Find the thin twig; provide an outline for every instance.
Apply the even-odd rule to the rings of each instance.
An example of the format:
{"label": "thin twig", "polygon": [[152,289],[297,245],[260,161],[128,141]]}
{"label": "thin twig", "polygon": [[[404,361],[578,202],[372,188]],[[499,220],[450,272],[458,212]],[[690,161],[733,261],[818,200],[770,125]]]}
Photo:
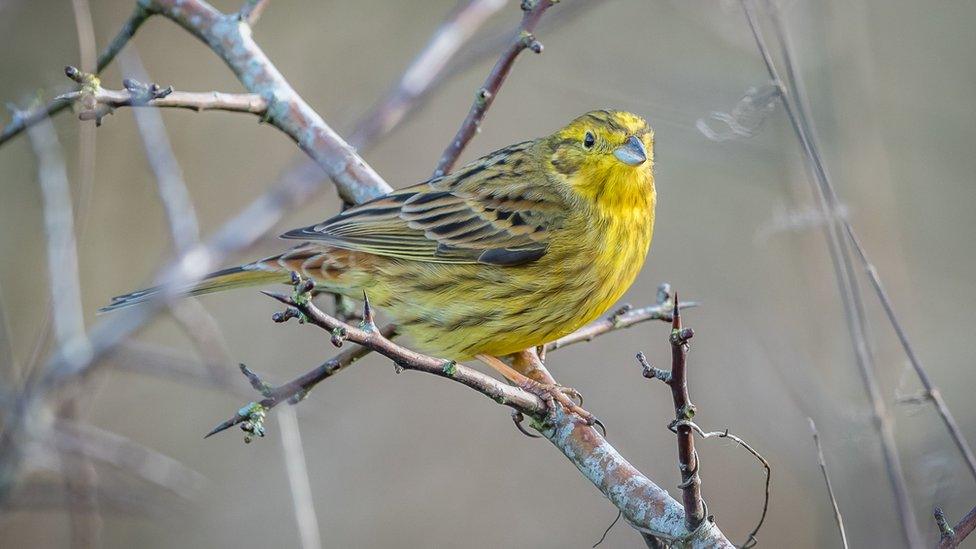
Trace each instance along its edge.
{"label": "thin twig", "polygon": [[[655,320],[672,321],[672,306],[668,303],[664,303],[626,311],[621,314],[613,314],[603,319],[594,322],[545,346],[547,352],[556,350],[573,344],[590,341],[594,338],[615,330],[627,328],[646,321]],[[679,304],[681,309],[697,307],[699,303],[690,301]]]}
{"label": "thin twig", "polygon": [[[469,42],[461,51],[453,52],[444,47],[439,50],[442,55],[452,55],[448,68],[424,83],[425,87],[416,90],[410,94],[413,98],[403,115],[395,123],[386,113],[399,112],[400,108],[397,104],[401,95],[395,91],[387,96],[387,100],[374,107],[369,113],[356,124],[349,140],[350,144],[361,151],[367,150],[381,138],[396,129],[410,114],[415,112],[433,93],[447,81],[489,56],[496,55],[509,43],[511,36],[510,31],[500,32],[476,43]],[[591,8],[600,4],[600,0],[562,0],[559,9],[540,23],[538,29],[549,29],[570,22]],[[294,164],[283,172],[279,180],[301,179],[318,180],[322,178],[321,171],[313,161],[305,159]],[[429,44],[418,54],[418,58],[428,55]],[[410,68],[397,80],[402,86]],[[452,25],[450,16],[442,25]],[[379,119],[385,120],[386,124],[378,124]],[[413,67],[417,63],[416,59],[409,66]],[[371,131],[367,126],[377,129]],[[421,79],[417,79],[416,83],[421,83]],[[382,126],[383,132],[377,131]],[[442,28],[434,33],[439,34]]]}
{"label": "thin twig", "polygon": [[937,546],[938,549],[954,549],[960,545],[976,528],[976,507],[974,507],[954,526],[950,528],[947,520],[944,514],[940,508],[935,508],[935,517],[940,530],[941,536],[940,540]]}
{"label": "thin twig", "polygon": [[844,549],[849,547],[843,520],[828,472],[824,455],[816,425],[812,418],[808,418],[814,442],[816,446],[818,462],[823,476],[834,515]]}
{"label": "thin twig", "polygon": [[[97,473],[90,459],[83,454],[76,459],[71,459],[59,453],[63,480],[65,485],[66,505],[69,511],[71,532],[71,547],[76,549],[100,547],[102,544],[101,535],[103,524],[97,494],[99,482]],[[78,416],[78,401],[83,395],[79,394],[68,397],[61,405],[57,413],[62,420],[75,420]]]}
{"label": "thin twig", "polygon": [[764,468],[765,481],[764,486],[764,500],[760,517],[756,525],[747,537],[747,541],[738,547],[744,549],[755,547],[758,543],[757,534],[763,525],[768,513],[770,498],[771,472],[771,467],[768,461],[756,450],[741,438],[731,433],[728,429],[721,431],[704,432],[697,424],[690,422],[691,426],[699,436],[705,439],[714,437],[723,438],[728,438],[747,451],[757,459]]}
{"label": "thin twig", "polygon": [[532,416],[538,416],[546,412],[546,404],[538,397],[522,389],[505,384],[483,373],[450,360],[426,356],[401,346],[384,336],[380,330],[356,328],[340,321],[322,311],[309,301],[300,303],[289,296],[268,292],[263,293],[295,309],[306,317],[309,323],[313,324],[330,332],[341,331],[345,340],[365,346],[393,360],[400,368],[421,371],[452,379],[480,392],[492,399]]}
{"label": "thin twig", "polygon": [[[147,20],[151,13],[138,2],[133,12],[123,25],[117,34],[109,45],[98,58],[96,73],[102,72],[134,35],[140,26]],[[19,134],[29,127],[66,109],[72,103],[55,99],[44,106],[25,113],[16,114],[13,121],[3,128],[0,132],[0,146]]]}
{"label": "thin twig", "polygon": [[[642,368],[642,373],[645,378],[661,380],[671,388],[676,417],[669,427],[677,436],[679,463],[682,481],[679,486],[683,494],[686,527],[692,532],[700,526],[706,518],[707,508],[702,500],[699,456],[695,448],[694,437],[696,433],[704,439],[714,437],[729,438],[752,454],[763,465],[765,473],[764,498],[760,519],[741,548],[752,548],[758,543],[756,536],[764,523],[769,507],[771,468],[767,460],[757,451],[742,439],[728,431],[704,432],[693,420],[697,409],[690,399],[687,380],[688,342],[694,335],[692,328],[683,328],[680,316],[681,303],[676,292],[672,294],[671,285],[663,284],[658,287],[658,305],[671,307],[670,317],[672,328],[669,340],[671,345],[672,367],[670,372],[653,367],[641,351],[636,357]],[[660,547],[660,540],[645,539],[649,547]]]}
{"label": "thin twig", "polygon": [[350,144],[358,148],[367,146],[396,127],[430,89],[434,83],[441,78],[449,62],[487,20],[507,4],[507,0],[470,0],[451,12],[435,31],[425,48],[417,55],[389,93],[366,114],[356,126],[349,139]]}
{"label": "thin twig", "polygon": [[[96,137],[95,128],[90,124],[84,124],[79,128],[78,151],[78,159],[77,194],[75,203],[77,228],[76,233],[79,241],[83,238],[87,222],[90,203],[95,180],[96,144]],[[97,47],[90,7],[88,0],[72,0],[73,8],[78,36],[80,65],[84,71],[93,72],[97,70]]]}
{"label": "thin twig", "polygon": [[[316,368],[290,381],[272,389],[271,395],[259,403],[266,409],[270,409],[285,401],[304,398],[318,383],[333,376],[373,351],[369,347],[355,346],[343,352]],[[599,336],[620,329],[628,328],[636,324],[652,320],[662,320],[670,322],[672,305],[668,302],[657,305],[634,309],[596,321],[546,346],[544,351],[554,351],[579,342],[590,341]],[[384,337],[393,340],[398,334],[395,324],[388,324],[380,330]],[[245,419],[239,415],[218,427],[212,434],[241,423]],[[697,302],[681,302],[680,309],[697,306]],[[292,318],[283,315],[274,317],[278,322]],[[123,368],[130,368],[129,361],[120,361]]]}
{"label": "thin twig", "polygon": [[480,128],[483,118],[493,102],[519,54],[525,49],[529,49],[536,53],[541,53],[543,48],[541,43],[536,40],[532,33],[545,12],[554,4],[553,0],[522,0],[521,6],[524,11],[522,21],[509,46],[501,55],[482,86],[476,93],[475,99],[468,113],[454,137],[443,153],[432,176],[439,177],[451,171],[461,153]]}
{"label": "thin twig", "polygon": [[[784,81],[781,77],[762,33],[753,0],[741,0],[748,23],[771,80],[780,88],[781,101],[814,175],[812,182],[824,216],[829,221],[826,225],[828,245],[841,297],[858,367],[872,409],[873,419],[877,428],[887,473],[892,489],[901,528],[907,544],[914,548],[922,545],[903,470],[894,440],[893,424],[882,397],[866,337],[866,322],[846,244],[838,227],[836,217],[830,214],[836,209],[836,197],[815,142],[802,102],[797,96],[799,87],[794,80]],[[795,75],[789,55],[784,55],[789,75]]]}
{"label": "thin twig", "polygon": [[[78,113],[80,120],[94,120],[99,121],[113,110],[122,107],[140,107],[175,108],[193,110],[198,112],[212,110],[253,114],[262,117],[266,115],[269,103],[260,95],[251,93],[193,92],[174,91],[171,86],[164,88],[154,84],[143,84],[138,80],[128,78],[125,82],[129,87],[121,90],[106,89],[98,86],[91,90],[86,89],[74,91],[58,96],[58,100],[81,103],[83,107]],[[70,66],[66,72],[70,74],[85,74]]]}
{"label": "thin twig", "polygon": [[300,432],[299,425],[294,407],[286,407],[277,414],[281,436],[286,471],[302,549],[317,549],[321,547],[321,542],[318,523],[312,497],[311,487]]}

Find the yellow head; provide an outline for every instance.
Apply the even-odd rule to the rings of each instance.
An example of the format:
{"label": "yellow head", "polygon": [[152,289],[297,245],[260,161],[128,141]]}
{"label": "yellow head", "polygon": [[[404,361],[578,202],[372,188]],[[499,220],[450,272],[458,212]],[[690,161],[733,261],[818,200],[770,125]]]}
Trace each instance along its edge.
{"label": "yellow head", "polygon": [[653,131],[642,117],[623,111],[597,110],[580,116],[545,140],[553,173],[583,197],[606,206],[652,200],[653,188]]}

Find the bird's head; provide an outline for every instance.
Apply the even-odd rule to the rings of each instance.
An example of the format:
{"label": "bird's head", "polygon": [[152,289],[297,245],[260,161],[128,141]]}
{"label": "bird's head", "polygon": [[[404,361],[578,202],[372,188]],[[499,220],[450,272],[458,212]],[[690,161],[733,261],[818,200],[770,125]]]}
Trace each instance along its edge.
{"label": "bird's head", "polygon": [[642,117],[625,111],[598,110],[584,114],[545,139],[553,172],[581,194],[596,200],[626,200],[642,194],[653,194],[653,152],[654,132]]}

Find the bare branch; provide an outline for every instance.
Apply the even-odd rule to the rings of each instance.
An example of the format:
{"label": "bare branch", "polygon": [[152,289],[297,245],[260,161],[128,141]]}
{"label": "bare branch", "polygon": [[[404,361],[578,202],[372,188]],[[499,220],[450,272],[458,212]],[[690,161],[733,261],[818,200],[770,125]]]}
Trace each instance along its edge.
{"label": "bare branch", "polygon": [[[6,500],[20,464],[18,445],[39,410],[43,397],[69,380],[73,381],[90,373],[100,357],[142,327],[162,309],[163,305],[179,296],[182,288],[192,284],[217,266],[227,254],[252,244],[272,226],[286,210],[302,203],[321,187],[319,182],[307,179],[286,179],[263,195],[226,224],[207,243],[195,246],[176,261],[162,269],[159,280],[163,287],[160,297],[137,308],[118,312],[97,323],[88,334],[90,345],[81,353],[70,347],[59,347],[49,358],[44,370],[22,395],[6,416],[0,439],[0,500]],[[332,177],[344,198],[356,202],[386,193],[391,189],[294,91],[251,38],[249,27],[232,16],[226,16],[200,0],[142,1],[131,26],[127,26],[110,48],[121,48],[145,17],[151,14],[160,14],[175,21],[203,41],[228,64],[250,91],[275,102],[269,110],[269,121],[297,141]]]}
{"label": "bare branch", "polygon": [[546,412],[546,405],[540,398],[522,389],[505,384],[480,372],[449,360],[426,356],[401,346],[386,337],[378,329],[356,328],[340,321],[322,311],[309,301],[297,301],[291,297],[269,292],[263,293],[297,310],[311,323],[332,333],[339,332],[343,334],[342,339],[365,346],[393,360],[396,365],[403,369],[417,370],[452,379],[480,392],[490,398],[529,415],[537,416]]}
{"label": "bare branch", "polygon": [[[133,12],[123,25],[118,33],[106,49],[98,58],[96,73],[100,73],[115,57],[134,35],[140,26],[147,20],[151,13],[143,7],[141,2],[138,2]],[[27,128],[67,108],[71,103],[56,99],[43,106],[24,113],[16,113],[12,122],[5,126],[0,133],[0,146],[19,134]]]}
{"label": "bare branch", "polygon": [[[573,344],[590,341],[596,337],[620,329],[628,328],[637,324],[652,320],[661,320],[670,322],[672,318],[671,313],[672,306],[669,302],[625,311],[612,314],[605,318],[594,322],[545,346],[546,351],[553,351]],[[684,302],[679,305],[681,309],[691,308],[700,305],[696,302]]]}
{"label": "bare branch", "polygon": [[812,418],[808,418],[813,438],[817,451],[818,463],[822,472],[836,522],[844,549],[849,547],[842,515],[840,512],[827,469],[826,463],[815,422]]}
{"label": "bare branch", "polygon": [[[261,95],[247,93],[199,92],[186,92],[174,91],[171,85],[164,88],[156,84],[145,84],[135,79],[127,79],[123,82],[127,88],[120,90],[106,89],[97,84],[88,89],[77,90],[58,96],[57,100],[77,102],[83,106],[77,115],[82,120],[95,120],[100,124],[102,118],[119,107],[146,107],[187,109],[197,111],[216,110],[254,114],[262,117],[267,114],[268,102]],[[66,73],[74,79],[81,79],[88,76],[73,67],[66,67]]]}
{"label": "bare branch", "polygon": [[[551,409],[538,397],[520,388],[511,386],[465,366],[449,361],[420,354],[395,344],[371,325],[368,311],[360,328],[353,327],[319,310],[308,297],[313,286],[295,275],[295,295],[289,296],[265,292],[271,297],[289,306],[284,312],[275,313],[275,322],[284,322],[292,318],[320,327],[332,334],[334,344],[340,345],[347,341],[367,347],[393,360],[398,370],[413,369],[455,380],[497,401],[533,418],[533,427],[560,449],[581,472],[617,507],[632,526],[646,536],[679,542],[689,547],[732,547],[712,521],[706,521],[693,531],[687,529],[681,519],[682,511],[678,503],[624,459],[599,433],[576,416],[556,405]],[[300,380],[291,381],[292,387],[273,387],[242,365],[242,371],[254,388],[265,396],[265,401],[247,404],[232,418],[215,428],[207,437],[239,423],[246,433],[245,440],[264,435],[264,422],[268,409],[282,400],[283,394],[293,394],[292,403],[304,396],[304,392],[294,393],[294,385],[303,386]]]}
{"label": "bare branch", "polygon": [[150,12],[162,15],[176,23],[209,46],[230,68],[249,92],[262,96],[269,104],[266,120],[290,137],[331,177],[343,199],[351,203],[360,203],[387,193],[393,190],[295,91],[252,38],[249,26],[234,16],[227,16],[202,0],[146,0],[144,4]]}
{"label": "bare branch", "polygon": [[[671,303],[666,300],[660,304],[637,309],[625,307],[605,319],[596,321],[544,347],[543,352],[554,351],[579,342],[590,341],[601,335],[651,320],[671,321]],[[333,376],[373,351],[368,347],[356,346],[345,351],[316,368],[288,382],[273,388],[270,395],[259,403],[264,409],[270,409],[285,401],[302,399],[320,382]],[[240,414],[220,425],[210,435],[243,422],[245,418]],[[397,336],[397,327],[393,324],[387,324],[380,331],[383,336],[392,340]],[[274,319],[279,323],[294,317],[287,312],[275,314]],[[141,361],[137,360],[120,361],[121,368],[130,368]],[[682,302],[679,307],[683,309],[697,306],[697,302]],[[139,368],[135,371],[151,370],[156,367],[151,366],[146,368]]]}
{"label": "bare branch", "polygon": [[525,49],[529,49],[536,53],[542,53],[543,45],[532,35],[543,14],[554,4],[553,0],[522,0],[521,4],[524,14],[520,25],[509,46],[495,64],[481,88],[476,93],[475,100],[457,133],[443,153],[432,176],[439,177],[451,171],[461,153],[480,128],[482,120],[493,102],[519,54]]}
{"label": "bare branch", "polygon": [[[677,435],[679,464],[682,480],[679,486],[683,494],[686,527],[692,531],[701,526],[706,518],[711,521],[713,517],[706,517],[707,509],[701,496],[698,453],[695,448],[694,437],[696,433],[704,439],[715,437],[731,439],[755,457],[764,467],[765,474],[764,501],[760,519],[755,527],[749,534],[746,542],[740,546],[744,549],[754,547],[758,542],[756,535],[763,525],[767,515],[770,494],[771,468],[767,460],[746,442],[728,431],[704,432],[693,420],[697,409],[690,400],[687,381],[687,366],[688,342],[694,335],[693,329],[681,327],[679,296],[674,293],[672,302],[670,284],[661,284],[658,289],[658,303],[671,302],[672,311],[671,316],[672,328],[669,340],[671,344],[672,368],[669,372],[653,367],[642,352],[637,353],[637,361],[642,367],[644,378],[661,380],[671,388],[676,417],[668,428]],[[661,546],[660,540],[645,539],[649,547]]]}
{"label": "bare branch", "polygon": [[976,528],[976,506],[971,510],[953,527],[949,527],[949,524],[942,509],[937,507],[934,513],[938,526],[939,526],[941,537],[936,549],[954,549],[960,545]]}

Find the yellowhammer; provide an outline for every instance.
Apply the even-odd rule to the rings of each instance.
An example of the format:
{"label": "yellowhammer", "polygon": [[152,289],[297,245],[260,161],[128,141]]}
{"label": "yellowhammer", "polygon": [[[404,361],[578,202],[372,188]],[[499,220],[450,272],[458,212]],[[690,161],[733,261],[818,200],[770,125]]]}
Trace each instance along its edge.
{"label": "yellowhammer", "polygon": [[[277,256],[213,273],[187,292],[193,296],[231,288],[289,281],[292,271],[313,279],[318,289],[360,299],[365,290],[371,302],[388,314],[422,351],[456,361],[477,357],[501,372],[508,380],[554,398],[586,417],[585,411],[575,408],[533,355],[523,352],[572,332],[605,312],[632,284],[643,263],[651,242],[654,218],[653,132],[641,117],[627,112],[601,110],[584,114],[548,137],[517,143],[484,156],[451,174],[393,192],[348,210],[324,222],[283,234],[283,238],[307,241]],[[106,311],[151,298],[155,288],[116,297]],[[517,353],[513,367],[497,358]]]}

